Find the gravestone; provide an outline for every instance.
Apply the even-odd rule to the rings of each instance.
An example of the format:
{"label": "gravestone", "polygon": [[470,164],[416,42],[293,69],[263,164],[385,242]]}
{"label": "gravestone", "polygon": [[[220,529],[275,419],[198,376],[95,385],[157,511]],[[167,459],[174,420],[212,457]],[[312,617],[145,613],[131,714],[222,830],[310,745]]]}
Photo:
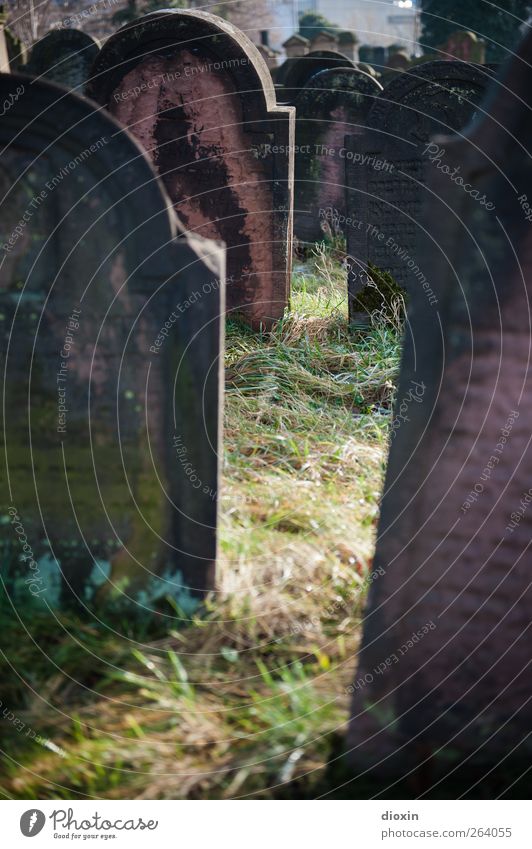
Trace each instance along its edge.
{"label": "gravestone", "polygon": [[282,43],[282,47],[284,48],[287,59],[297,58],[304,55],[309,52],[310,40],[297,33],[295,33]]}
{"label": "gravestone", "polygon": [[402,75],[389,84],[374,102],[367,119],[368,131],[363,135],[346,139],[346,161],[347,209],[351,224],[347,229],[347,248],[349,256],[349,310],[351,319],[357,319],[363,309],[366,293],[372,289],[368,276],[368,266],[372,265],[390,274],[395,282],[410,295],[416,288],[423,287],[427,297],[435,303],[429,279],[431,269],[422,268],[417,257],[416,240],[421,225],[420,214],[427,168],[432,168],[430,138],[436,133],[460,132],[473,117],[492,77],[489,71],[461,62],[426,62]]}
{"label": "gravestone", "polygon": [[21,76],[1,75],[0,86],[2,102],[26,85],[1,122],[0,186],[2,194],[0,306],[5,417],[2,432],[2,582],[16,606],[39,600],[49,607],[76,604],[99,616],[109,603],[114,611],[154,610],[167,595],[184,605],[190,596],[212,588],[215,557],[223,281],[223,253],[218,245],[184,233],[144,152],[124,128],[85,99],[50,84]]}
{"label": "gravestone", "polygon": [[456,59],[472,63],[485,64],[485,59],[486,45],[484,40],[479,38],[475,33],[469,31],[457,30],[451,34],[443,46],[439,47],[438,51],[443,59],[447,59],[451,60]]}
{"label": "gravestone", "polygon": [[49,32],[41,39],[33,45],[28,62],[23,71],[35,76],[42,77],[62,85],[81,94],[85,85],[88,81],[90,69],[99,52],[99,44],[92,36],[80,30],[64,28],[60,28]]}
{"label": "gravestone", "polygon": [[374,99],[381,90],[380,84],[371,76],[353,68],[323,70],[311,78],[296,99],[296,143],[294,197],[294,232],[297,238],[306,241],[316,241],[323,238],[324,225],[343,232],[347,216],[345,204],[345,136],[363,133],[366,117]]}
{"label": "gravestone", "polygon": [[338,36],[335,34],[322,29],[321,31],[314,32],[310,40],[310,52],[324,51],[337,52],[338,46]]}
{"label": "gravestone", "polygon": [[3,14],[3,7],[0,7],[0,73],[10,73],[10,60],[7,35],[5,25],[5,17]]}
{"label": "gravestone", "polygon": [[357,62],[358,56],[358,39],[353,32],[347,30],[339,32],[338,41],[338,51],[354,62]]}
{"label": "gravestone", "polygon": [[375,67],[379,73],[383,70],[388,54],[387,48],[370,45],[360,45],[358,53],[359,61],[375,66]]}
{"label": "gravestone", "polygon": [[88,94],[130,129],[150,155],[179,216],[189,231],[224,241],[227,247],[227,309],[231,315],[240,315],[255,327],[268,326],[281,317],[288,302],[291,258],[293,171],[293,109],[277,107],[271,76],[253,44],[229,23],[207,13],[180,10],[149,14],[120,29],[105,44],[93,68]]}
{"label": "gravestone", "polygon": [[12,72],[22,71],[27,61],[27,50],[25,45],[8,27],[4,27],[4,31],[9,63],[9,70]]}
{"label": "gravestone", "polygon": [[[483,105],[482,116],[462,137],[437,137],[451,169],[460,168],[463,179],[494,204],[490,210],[468,191],[459,190],[440,169],[431,169],[425,219],[427,230],[419,259],[430,268],[439,306],[436,315],[420,291],[413,293],[397,400],[373,572],[384,572],[371,584],[358,670],[355,679],[349,746],[357,772],[370,770],[380,791],[388,787],[393,798],[406,798],[398,779],[413,779],[408,792],[425,793],[474,793],[492,781],[498,795],[518,793],[517,780],[530,771],[532,683],[530,541],[532,534],[532,453],[530,435],[532,412],[532,371],[530,363],[532,263],[532,36],[528,36]],[[446,791],[436,783],[448,776]]]}
{"label": "gravestone", "polygon": [[352,61],[338,52],[320,50],[322,51],[312,51],[296,59],[289,59],[281,66],[276,77],[276,83],[283,85],[283,91],[279,95],[284,102],[292,104],[301,90],[314,75],[324,70],[355,67]]}

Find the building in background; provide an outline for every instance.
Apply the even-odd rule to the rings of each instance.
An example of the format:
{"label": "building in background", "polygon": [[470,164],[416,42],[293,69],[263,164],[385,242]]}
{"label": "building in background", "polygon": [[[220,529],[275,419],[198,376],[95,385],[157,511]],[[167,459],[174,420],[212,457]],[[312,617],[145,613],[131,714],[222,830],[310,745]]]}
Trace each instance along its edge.
{"label": "building in background", "polygon": [[317,12],[338,27],[338,33],[352,32],[357,36],[358,44],[382,47],[393,45],[404,47],[410,54],[418,54],[417,42],[419,33],[419,0],[234,0],[224,3],[207,3],[203,0],[191,0],[190,6],[225,16],[236,26],[243,30],[255,44],[264,43],[261,32],[268,31],[268,47],[281,52],[280,61],[287,57],[282,44],[298,31],[300,16],[307,12]]}
{"label": "building in background", "polygon": [[[202,0],[189,0],[188,7],[212,12],[229,20],[265,51],[269,51],[267,59],[270,65],[276,57],[279,64],[287,57],[282,45],[299,30],[299,17],[306,12],[317,12],[338,28],[337,37],[344,37],[344,47],[338,42],[336,49],[355,56],[359,46],[365,45],[385,48],[393,44],[404,48],[410,54],[418,54],[420,0],[229,0],[225,2],[206,2]],[[68,26],[81,29],[103,41],[119,27],[112,19],[116,12],[129,8],[135,14],[140,15],[144,13],[148,4],[143,0],[9,0],[6,4],[9,24],[28,47],[49,29]],[[350,33],[357,37],[355,42],[346,42]],[[170,5],[161,0],[160,9]]]}
{"label": "building in background", "polygon": [[268,0],[272,22],[270,34],[270,45],[278,50],[282,50],[282,45],[298,28],[299,16],[307,12],[317,12],[325,17],[341,31],[354,33],[357,37],[359,44],[382,47],[393,45],[400,45],[406,49],[408,53],[416,55],[420,52],[418,47],[420,6],[418,0]]}

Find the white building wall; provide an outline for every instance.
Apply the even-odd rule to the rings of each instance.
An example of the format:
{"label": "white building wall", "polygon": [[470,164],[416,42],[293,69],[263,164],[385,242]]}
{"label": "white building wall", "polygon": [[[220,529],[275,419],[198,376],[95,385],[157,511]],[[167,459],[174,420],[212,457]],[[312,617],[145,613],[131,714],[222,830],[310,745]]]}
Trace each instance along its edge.
{"label": "white building wall", "polygon": [[414,54],[416,41],[415,8],[416,0],[412,0],[412,8],[399,7],[398,0],[269,0],[274,25],[271,29],[270,36],[271,46],[280,49],[280,45],[297,29],[298,14],[308,11],[317,11],[342,29],[353,31],[359,39],[360,43],[377,46],[387,46],[397,42]]}

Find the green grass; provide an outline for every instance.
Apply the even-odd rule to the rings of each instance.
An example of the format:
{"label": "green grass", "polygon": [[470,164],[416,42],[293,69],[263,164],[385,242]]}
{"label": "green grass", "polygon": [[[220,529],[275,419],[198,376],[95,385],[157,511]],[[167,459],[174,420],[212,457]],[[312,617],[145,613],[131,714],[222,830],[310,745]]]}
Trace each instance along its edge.
{"label": "green grass", "polygon": [[117,623],[128,640],[66,615],[52,625],[39,613],[32,620],[34,643],[13,628],[3,635],[5,662],[2,710],[11,711],[25,728],[17,730],[13,720],[0,719],[5,760],[0,785],[5,798],[211,798],[311,796],[325,786],[327,761],[335,750],[349,711],[345,689],[354,674],[361,612],[371,561],[386,452],[390,406],[399,365],[400,331],[397,321],[377,317],[369,330],[354,332],[347,327],[344,273],[328,251],[320,250],[294,269],[292,309],[270,335],[257,335],[235,324],[227,329],[224,461],[217,591],[186,627],[166,632],[149,622],[141,635],[127,622]]}

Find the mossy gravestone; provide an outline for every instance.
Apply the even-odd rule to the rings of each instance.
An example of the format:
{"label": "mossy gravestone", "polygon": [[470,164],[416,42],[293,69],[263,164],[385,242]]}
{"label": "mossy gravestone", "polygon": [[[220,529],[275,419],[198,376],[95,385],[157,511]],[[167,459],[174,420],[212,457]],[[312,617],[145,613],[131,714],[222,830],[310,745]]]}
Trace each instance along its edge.
{"label": "mossy gravestone", "polygon": [[225,241],[227,248],[227,306],[229,313],[241,315],[255,327],[266,325],[281,317],[288,302],[291,256],[293,168],[293,109],[277,107],[271,76],[260,54],[246,36],[218,17],[202,12],[165,11],[144,16],[119,30],[106,42],[93,68],[88,93],[127,126],[148,151],[182,222],[190,231]]}
{"label": "mossy gravestone", "polygon": [[49,32],[33,46],[29,57],[28,64],[23,68],[24,72],[56,82],[81,94],[88,80],[90,69],[99,51],[99,44],[95,39],[85,32],[75,29],[61,28]]}
{"label": "mossy gravestone", "polygon": [[297,238],[304,241],[316,241],[323,238],[324,228],[343,232],[346,225],[345,187],[346,135],[360,135],[364,130],[366,117],[375,98],[382,89],[379,83],[369,75],[352,68],[343,68],[323,71],[311,77],[294,102],[296,113],[295,180],[294,185],[294,232]]}
{"label": "mossy gravestone", "polygon": [[[452,170],[459,167],[466,181],[494,204],[491,209],[450,181],[448,175],[435,167],[428,175],[430,200],[425,213],[426,237],[420,247],[420,261],[429,268],[439,307],[433,311],[421,291],[414,292],[399,386],[374,568],[386,570],[371,586],[358,669],[352,689],[354,696],[349,745],[357,769],[373,769],[380,789],[410,773],[410,793],[470,793],[493,799],[487,792],[518,794],[518,778],[529,773],[531,752],[532,674],[530,542],[532,535],[532,371],[530,354],[532,278],[528,268],[532,258],[532,39],[530,35],[482,105],[482,117],[461,137],[436,137]],[[392,785],[393,799],[405,787]],[[449,777],[446,787],[436,784]]]}
{"label": "mossy gravestone", "polygon": [[183,605],[190,597],[212,587],[216,545],[216,523],[223,255],[219,246],[182,232],[146,155],[122,127],[86,100],[51,84],[4,74],[0,78],[2,102],[24,83],[24,95],[15,100],[1,123],[0,179],[2,195],[0,308],[2,324],[4,423],[2,431],[2,577],[5,593],[21,607],[30,602],[52,607],[75,604],[99,616],[109,603],[116,614],[122,609],[146,615],[169,596]]}
{"label": "mossy gravestone", "polygon": [[362,137],[354,135],[346,140],[346,163],[347,207],[350,224],[346,229],[349,264],[349,309],[351,319],[356,320],[368,301],[372,285],[368,277],[368,267],[373,266],[387,273],[409,295],[420,287],[434,307],[436,300],[430,281],[431,270],[421,266],[415,241],[424,224],[420,216],[427,170],[433,168],[432,161],[438,158],[429,142],[435,133],[459,133],[473,117],[491,79],[491,71],[461,62],[439,61],[422,64],[394,79],[381,93],[372,106],[367,118],[368,130]]}

